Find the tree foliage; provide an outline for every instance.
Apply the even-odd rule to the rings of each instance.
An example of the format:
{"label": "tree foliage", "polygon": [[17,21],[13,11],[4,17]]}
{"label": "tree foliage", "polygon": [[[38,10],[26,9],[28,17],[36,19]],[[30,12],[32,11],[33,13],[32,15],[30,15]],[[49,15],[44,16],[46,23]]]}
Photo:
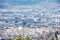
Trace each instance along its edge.
{"label": "tree foliage", "polygon": [[26,36],[25,40],[31,40],[30,37]]}
{"label": "tree foliage", "polygon": [[16,40],[23,40],[23,37],[21,35],[17,37]]}

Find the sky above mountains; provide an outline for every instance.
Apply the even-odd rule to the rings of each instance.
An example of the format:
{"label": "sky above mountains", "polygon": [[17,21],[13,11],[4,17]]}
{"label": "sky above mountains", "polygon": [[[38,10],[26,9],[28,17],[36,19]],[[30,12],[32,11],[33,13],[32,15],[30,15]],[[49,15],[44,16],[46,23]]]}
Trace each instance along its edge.
{"label": "sky above mountains", "polygon": [[31,5],[29,6],[36,5],[38,4],[39,6],[39,4],[47,2],[48,3],[56,3],[60,4],[60,0],[0,0],[0,8],[6,8],[7,7],[6,4],[16,6],[20,6],[25,5],[23,6],[28,6]]}
{"label": "sky above mountains", "polygon": [[2,2],[3,4],[6,3],[13,5],[32,5],[41,3],[46,2],[53,2],[60,3],[60,0],[0,0],[0,6]]}

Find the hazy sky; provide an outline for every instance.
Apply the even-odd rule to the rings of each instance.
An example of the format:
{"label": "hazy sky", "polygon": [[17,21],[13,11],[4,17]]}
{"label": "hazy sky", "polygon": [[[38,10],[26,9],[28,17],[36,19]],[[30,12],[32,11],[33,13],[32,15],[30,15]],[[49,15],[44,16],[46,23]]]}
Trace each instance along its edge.
{"label": "hazy sky", "polygon": [[38,4],[42,2],[48,2],[46,1],[51,2],[53,2],[60,3],[60,0],[0,0],[0,4],[3,3],[8,3],[12,5],[31,5]]}
{"label": "hazy sky", "polygon": [[[15,6],[19,6],[23,5],[27,6],[28,5],[34,5],[46,2],[49,2],[47,3],[52,2],[59,3],[60,5],[60,0],[0,0],[0,8],[6,8],[8,6],[4,5],[5,3],[8,4]],[[3,5],[2,6],[2,4],[3,4]]]}

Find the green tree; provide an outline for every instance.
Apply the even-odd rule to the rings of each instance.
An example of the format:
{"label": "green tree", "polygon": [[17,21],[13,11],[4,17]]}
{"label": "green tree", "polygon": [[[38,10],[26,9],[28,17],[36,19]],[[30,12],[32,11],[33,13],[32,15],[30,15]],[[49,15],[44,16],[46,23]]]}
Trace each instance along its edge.
{"label": "green tree", "polygon": [[16,40],[23,40],[23,37],[21,35],[17,37]]}
{"label": "green tree", "polygon": [[10,38],[8,39],[6,40],[14,40]]}
{"label": "green tree", "polygon": [[31,40],[30,37],[27,36],[25,39],[26,40]]}

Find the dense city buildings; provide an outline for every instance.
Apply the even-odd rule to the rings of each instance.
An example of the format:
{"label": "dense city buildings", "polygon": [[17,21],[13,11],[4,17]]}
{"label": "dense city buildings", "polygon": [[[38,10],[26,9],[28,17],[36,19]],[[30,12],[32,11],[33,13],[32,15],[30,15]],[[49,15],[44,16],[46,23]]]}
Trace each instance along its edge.
{"label": "dense city buildings", "polygon": [[17,0],[19,1],[15,0],[7,0],[3,1],[5,0],[0,0],[0,40],[60,40],[60,2],[59,4],[60,1],[58,1],[58,2],[57,4],[57,0]]}

